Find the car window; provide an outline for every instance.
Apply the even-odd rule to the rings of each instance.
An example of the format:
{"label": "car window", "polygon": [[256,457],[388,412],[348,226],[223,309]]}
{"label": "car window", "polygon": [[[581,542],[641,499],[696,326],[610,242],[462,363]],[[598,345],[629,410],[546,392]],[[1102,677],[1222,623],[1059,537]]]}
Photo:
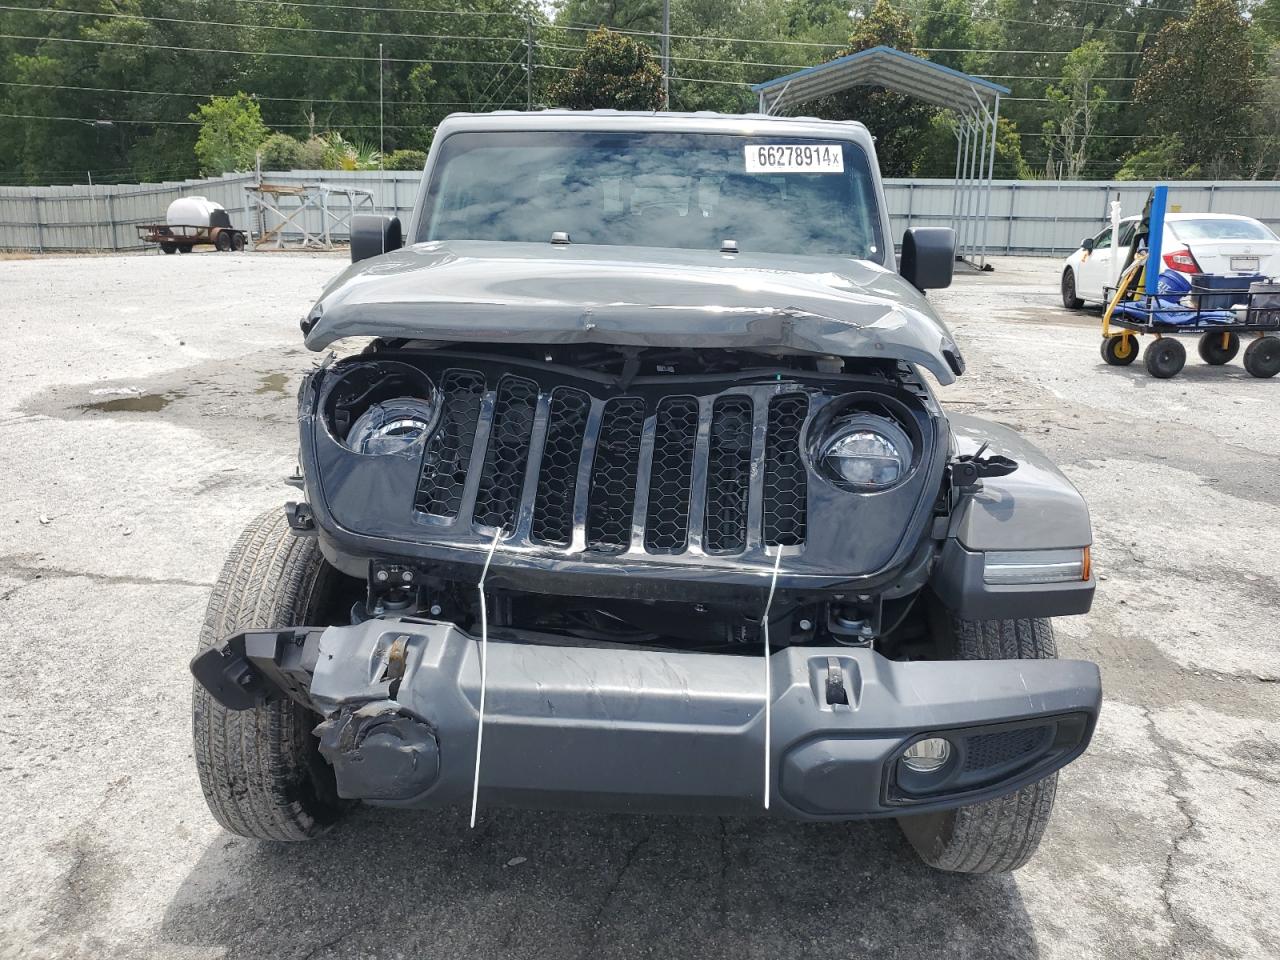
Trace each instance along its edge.
{"label": "car window", "polygon": [[[446,138],[434,167],[416,240],[480,240],[514,242],[548,242],[554,232],[566,232],[573,243],[718,250],[725,239],[735,240],[740,251],[811,255],[839,255],[885,263],[886,256],[873,175],[865,152],[852,142],[806,138],[753,137],[731,134],[563,132],[459,133]],[[828,169],[819,172],[785,167],[761,172],[749,150],[822,152]]]}
{"label": "car window", "polygon": [[1168,224],[1175,236],[1184,241],[1209,240],[1248,240],[1273,241],[1277,239],[1276,235],[1262,223],[1251,219],[1195,219],[1172,221]]}
{"label": "car window", "polygon": [[1132,243],[1134,234],[1137,226],[1137,222],[1133,221],[1121,224],[1117,247],[1129,247]]}
{"label": "car window", "polygon": [[1094,241],[1094,250],[1107,249],[1111,247],[1112,230],[1108,228],[1098,235]]}

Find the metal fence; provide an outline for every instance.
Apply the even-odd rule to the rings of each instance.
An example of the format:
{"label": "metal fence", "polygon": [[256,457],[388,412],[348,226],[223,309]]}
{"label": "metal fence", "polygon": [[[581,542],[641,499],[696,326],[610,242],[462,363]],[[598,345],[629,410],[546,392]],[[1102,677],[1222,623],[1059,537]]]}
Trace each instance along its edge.
{"label": "metal fence", "polygon": [[[180,196],[203,195],[227,208],[234,225],[249,227],[244,187],[255,182],[254,174],[229,174],[221,177],[159,184],[32,187],[0,187],[0,249],[41,251],[136,250],[145,246],[137,239],[135,225],[163,221],[169,203]],[[988,254],[1060,254],[1074,250],[1083,236],[1096,233],[1109,221],[1109,201],[1119,198],[1125,215],[1138,214],[1152,184],[1145,182],[1051,181],[997,181],[993,182],[986,244]],[[1224,212],[1250,215],[1280,230],[1280,183],[1240,181],[1171,183],[1170,202],[1187,212]],[[377,210],[407,219],[416,194],[419,173],[411,171],[295,171],[262,173],[262,181],[273,183],[323,183],[371,190]],[[908,226],[938,226],[952,223],[952,180],[896,179],[885,182],[895,236]],[[303,225],[314,233],[320,229],[319,212],[309,212]]]}

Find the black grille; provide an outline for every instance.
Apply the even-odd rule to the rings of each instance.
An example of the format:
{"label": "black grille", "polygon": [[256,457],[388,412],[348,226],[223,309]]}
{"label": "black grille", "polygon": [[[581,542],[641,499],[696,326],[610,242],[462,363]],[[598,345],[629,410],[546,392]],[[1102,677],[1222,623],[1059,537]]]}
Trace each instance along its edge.
{"label": "black grille", "polygon": [[807,508],[807,476],[799,440],[808,407],[808,398],[806,394],[793,393],[778,395],[769,403],[765,461],[763,516],[763,539],[768,546],[794,546],[804,542],[806,534]]}
{"label": "black grille", "polygon": [[963,769],[967,772],[974,772],[1004,765],[1029,755],[1043,746],[1049,728],[1041,726],[966,737],[966,757]]}
{"label": "black grille", "polygon": [[681,553],[687,547],[693,460],[698,427],[699,409],[697,399],[690,397],[668,397],[660,401],[657,408],[645,530],[645,547],[649,553]]}
{"label": "black grille", "polygon": [[577,476],[591,399],[582,391],[562,388],[554,391],[551,396],[546,438],[543,450],[530,534],[535,540],[552,545],[567,546],[572,542],[573,513]]}
{"label": "black grille", "polygon": [[424,452],[422,471],[415,500],[416,510],[442,517],[456,517],[460,508],[485,388],[485,378],[475,370],[450,369],[441,377],[441,393],[443,408],[439,425]]}
{"label": "black grille", "polygon": [[644,401],[638,398],[623,397],[610,400],[604,408],[592,472],[587,514],[586,541],[590,549],[611,552],[625,551],[629,546],[644,415]]}
{"label": "black grille", "polygon": [[495,396],[492,426],[476,499],[472,522],[483,526],[513,529],[524,480],[538,395],[538,386],[530,380],[507,376],[500,381]]}
{"label": "black grille", "polygon": [[746,542],[753,416],[753,405],[750,398],[742,396],[729,396],[718,399],[713,405],[710,432],[705,518],[705,549],[713,553],[736,553],[745,549]]}

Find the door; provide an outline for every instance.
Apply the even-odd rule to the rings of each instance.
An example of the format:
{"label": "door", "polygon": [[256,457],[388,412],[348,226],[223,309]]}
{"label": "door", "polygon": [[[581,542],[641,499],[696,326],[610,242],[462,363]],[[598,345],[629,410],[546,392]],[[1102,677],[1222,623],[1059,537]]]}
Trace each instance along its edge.
{"label": "door", "polygon": [[1101,302],[1104,298],[1104,287],[1111,285],[1112,245],[1112,230],[1108,227],[1094,238],[1094,247],[1080,263],[1077,273],[1077,296],[1088,301]]}

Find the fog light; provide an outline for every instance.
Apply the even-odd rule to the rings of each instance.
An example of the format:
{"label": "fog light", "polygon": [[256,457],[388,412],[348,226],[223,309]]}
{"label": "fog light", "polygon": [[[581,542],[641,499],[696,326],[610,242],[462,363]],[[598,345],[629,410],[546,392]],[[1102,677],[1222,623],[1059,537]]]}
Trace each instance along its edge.
{"label": "fog light", "polygon": [[936,772],[946,764],[951,754],[951,745],[946,739],[936,737],[919,740],[906,749],[901,759],[902,764],[909,770],[916,773],[927,774]]}

